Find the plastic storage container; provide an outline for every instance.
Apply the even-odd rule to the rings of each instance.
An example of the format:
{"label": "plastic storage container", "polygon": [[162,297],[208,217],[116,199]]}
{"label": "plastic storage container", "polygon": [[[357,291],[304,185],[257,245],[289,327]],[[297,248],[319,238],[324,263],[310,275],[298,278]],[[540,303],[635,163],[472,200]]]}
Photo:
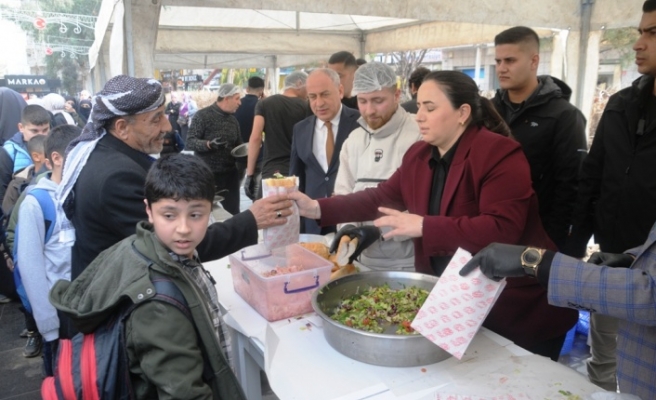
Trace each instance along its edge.
{"label": "plastic storage container", "polygon": [[[274,321],[307,313],[312,311],[311,299],[313,291],[329,281],[332,267],[332,263],[296,244],[270,250],[261,244],[245,248],[229,256],[234,288],[237,293],[262,316],[269,321]],[[284,272],[290,269],[297,271],[269,276],[265,276],[273,271]]]}

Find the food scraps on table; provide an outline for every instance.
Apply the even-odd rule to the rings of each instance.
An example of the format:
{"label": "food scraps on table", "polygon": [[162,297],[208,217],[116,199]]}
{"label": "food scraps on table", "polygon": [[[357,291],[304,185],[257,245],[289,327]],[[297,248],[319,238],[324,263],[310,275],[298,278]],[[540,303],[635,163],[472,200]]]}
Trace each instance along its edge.
{"label": "food scraps on table", "polygon": [[370,287],[360,294],[356,294],[342,301],[330,318],[352,328],[375,333],[382,333],[390,326],[398,326],[395,333],[399,335],[415,334],[415,330],[410,325],[419,310],[429,295],[428,291],[414,286],[396,290],[386,285],[375,287]]}

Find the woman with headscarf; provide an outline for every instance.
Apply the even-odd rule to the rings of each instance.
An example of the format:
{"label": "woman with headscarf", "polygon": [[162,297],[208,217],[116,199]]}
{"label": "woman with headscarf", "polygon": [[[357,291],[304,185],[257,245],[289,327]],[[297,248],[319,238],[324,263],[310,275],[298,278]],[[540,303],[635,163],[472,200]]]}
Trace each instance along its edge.
{"label": "woman with headscarf", "polygon": [[0,87],[0,146],[8,139],[18,131],[18,123],[20,122],[22,110],[26,106],[26,102],[20,94],[11,89],[4,87]]}
{"label": "woman with headscarf", "polygon": [[[408,149],[399,168],[386,182],[360,192],[317,200],[312,200],[299,191],[288,196],[296,201],[302,216],[318,220],[319,224],[327,226],[345,222],[374,220],[374,226],[355,228],[350,232],[337,232],[336,241],[344,234],[359,236],[362,241],[377,240],[381,234],[376,228],[384,226],[392,229],[382,237],[387,241],[397,236],[412,237],[415,243],[415,271],[440,276],[458,247],[475,254],[492,242],[532,245],[555,250],[540,221],[537,198],[532,188],[529,165],[519,143],[508,137],[510,131],[489,100],[480,96],[475,81],[459,71],[435,71],[426,76],[418,92],[419,109],[416,116],[423,139]],[[483,325],[532,352],[557,360],[567,332],[578,320],[578,312],[548,305],[546,292],[533,277],[508,278],[507,284]]]}
{"label": "woman with headscarf", "polygon": [[191,95],[186,92],[182,94],[182,104],[180,108],[179,113],[178,123],[181,131],[180,135],[183,141],[186,142],[187,135],[192,118],[198,110],[198,107],[196,103],[193,99]]}
{"label": "woman with headscarf", "polygon": [[90,99],[81,99],[79,103],[78,110],[78,114],[81,120],[85,122],[83,126],[88,122],[92,107],[92,103]]}
{"label": "woman with headscarf", "polygon": [[65,96],[65,111],[71,115],[77,126],[82,127],[86,124],[86,121],[81,118],[79,114],[79,107],[77,101],[74,97],[70,96]]}
{"label": "woman with headscarf", "polygon": [[[18,124],[21,120],[22,111],[27,104],[21,95],[13,90],[5,87],[0,87],[0,146],[6,140],[12,137],[18,130]],[[8,249],[4,248],[3,240],[0,240],[0,304],[8,302],[11,298],[16,296],[12,273],[7,262],[11,260]],[[11,158],[4,149],[0,149],[0,170],[2,174],[2,182],[10,182],[13,170],[13,162]],[[0,201],[6,189],[4,185],[0,185]],[[0,218],[3,211],[0,208]]]}
{"label": "woman with headscarf", "polygon": [[76,125],[76,123],[72,116],[65,110],[66,104],[66,100],[60,95],[55,93],[51,93],[43,97],[42,102],[42,106],[53,114],[51,128],[61,125],[67,124],[72,125]]}

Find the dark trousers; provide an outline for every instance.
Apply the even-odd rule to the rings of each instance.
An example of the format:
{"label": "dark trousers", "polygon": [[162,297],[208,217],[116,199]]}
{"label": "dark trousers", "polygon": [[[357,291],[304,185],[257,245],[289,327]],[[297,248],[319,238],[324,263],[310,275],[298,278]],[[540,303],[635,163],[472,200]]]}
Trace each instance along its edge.
{"label": "dark trousers", "polygon": [[54,376],[54,369],[55,371],[57,353],[59,341],[58,339],[48,342],[44,342],[43,347],[43,351],[44,371],[46,376]]}
{"label": "dark trousers", "polygon": [[30,332],[38,332],[38,328],[35,320],[32,314],[33,313],[28,312],[22,305],[20,307],[19,305],[19,310],[23,313],[25,322],[25,328]]}
{"label": "dark trousers", "polygon": [[234,215],[240,213],[240,184],[239,186],[240,178],[236,168],[226,172],[215,172],[214,174],[216,190],[217,195],[221,196],[225,199],[221,203],[225,210]]}
{"label": "dark trousers", "polygon": [[557,362],[567,334],[561,336],[547,340],[529,348],[527,350],[535,354],[541,355],[549,358]]}
{"label": "dark trousers", "polygon": [[187,136],[189,128],[188,125],[184,125],[180,126],[180,135],[183,142],[186,145]]}

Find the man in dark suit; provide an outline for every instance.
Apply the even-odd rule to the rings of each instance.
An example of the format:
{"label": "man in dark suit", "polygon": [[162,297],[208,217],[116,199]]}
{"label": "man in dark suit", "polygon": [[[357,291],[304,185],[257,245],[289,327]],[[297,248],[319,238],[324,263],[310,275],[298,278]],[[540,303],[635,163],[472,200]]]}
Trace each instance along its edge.
{"label": "man in dark suit", "polygon": [[[308,77],[306,86],[311,109],[314,114],[299,122],[294,126],[290,165],[290,175],[295,175],[299,177],[299,189],[313,199],[327,197],[332,195],[339,166],[339,154],[343,143],[352,131],[359,127],[358,120],[360,113],[356,110],[342,106],[341,101],[344,91],[339,75],[331,69],[316,69]],[[335,231],[335,226],[320,228],[315,220],[304,219],[302,226],[302,233],[323,234]]]}

